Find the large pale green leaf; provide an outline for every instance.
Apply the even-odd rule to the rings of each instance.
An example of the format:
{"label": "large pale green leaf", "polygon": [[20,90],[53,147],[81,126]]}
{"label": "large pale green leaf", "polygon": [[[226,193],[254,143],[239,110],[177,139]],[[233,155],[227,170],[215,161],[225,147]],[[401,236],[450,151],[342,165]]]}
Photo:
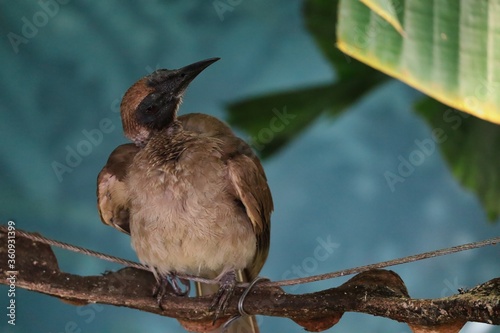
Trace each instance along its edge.
{"label": "large pale green leaf", "polygon": [[465,113],[454,110],[430,98],[427,98],[417,104],[416,109],[428,122],[436,135],[435,140],[439,145],[444,156],[454,175],[460,183],[474,192],[478,197],[487,212],[490,219],[496,219],[500,214],[500,126],[471,116]]}
{"label": "large pale green leaf", "polygon": [[360,1],[352,0],[341,0],[339,6],[339,15],[337,31],[337,46],[345,53],[411,85],[438,100],[455,108],[496,123],[500,123],[500,30],[500,0],[404,0],[394,1],[397,17],[404,31],[404,37],[390,24]]}

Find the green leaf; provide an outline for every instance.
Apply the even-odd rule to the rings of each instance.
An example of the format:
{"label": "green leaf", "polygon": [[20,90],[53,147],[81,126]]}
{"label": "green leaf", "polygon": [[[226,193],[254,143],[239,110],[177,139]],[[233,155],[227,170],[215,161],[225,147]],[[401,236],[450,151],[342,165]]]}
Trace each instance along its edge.
{"label": "green leaf", "polygon": [[434,133],[438,134],[434,138],[440,145],[441,150],[454,175],[462,185],[471,190],[476,194],[487,212],[489,218],[494,221],[500,214],[500,153],[500,126],[452,109],[430,98],[426,98],[415,105],[418,112],[423,116],[433,129]]}
{"label": "green leaf", "polygon": [[372,10],[393,26],[394,29],[404,37],[404,32],[397,15],[396,9],[392,0],[359,0],[362,2]]}
{"label": "green leaf", "polygon": [[251,136],[246,141],[264,158],[276,152],[298,135],[325,111],[330,115],[334,116],[340,113],[366,93],[381,82],[385,81],[387,77],[381,73],[367,77],[356,76],[331,84],[294,91],[284,92],[256,98],[229,105],[228,110],[228,121],[234,126],[246,131]]}
{"label": "green leaf", "polygon": [[[277,151],[294,138],[314,121],[329,105],[328,95],[332,88],[330,84],[325,86],[315,87],[297,91],[284,92],[256,98],[239,102],[229,105],[228,110],[229,116],[228,120],[230,124],[243,130],[251,136],[246,140],[264,159]],[[285,121],[281,119],[285,117]]]}
{"label": "green leaf", "polygon": [[337,31],[337,42],[340,49],[347,54],[416,88],[446,104],[492,122],[500,123],[500,43],[500,0],[435,0],[431,1],[411,0],[400,0],[395,8],[405,33],[405,37],[399,34],[390,24],[360,1],[341,0],[339,6],[339,17]]}
{"label": "green leaf", "polygon": [[[326,0],[306,0],[304,8],[304,12],[306,24],[319,47],[335,69],[338,78],[336,83],[293,91],[281,92],[239,102],[230,105],[228,109],[228,121],[234,126],[246,131],[251,137],[247,140],[260,155],[265,158],[276,152],[297,136],[325,111],[332,115],[337,115],[355,102],[362,96],[380,83],[386,81],[388,77],[362,63],[350,58],[337,49],[331,39],[335,36],[338,1]],[[271,129],[273,118],[283,111],[294,117],[284,128]]]}

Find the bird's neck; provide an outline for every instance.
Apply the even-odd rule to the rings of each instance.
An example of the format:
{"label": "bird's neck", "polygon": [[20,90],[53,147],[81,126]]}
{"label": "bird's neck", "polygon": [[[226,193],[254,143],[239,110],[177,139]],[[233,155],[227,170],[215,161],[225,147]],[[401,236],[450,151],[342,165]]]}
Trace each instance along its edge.
{"label": "bird's neck", "polygon": [[151,131],[145,128],[140,128],[137,134],[132,137],[133,138],[130,137],[136,146],[140,147],[144,147],[147,143],[148,142],[151,135]]}
{"label": "bird's neck", "polygon": [[183,128],[180,122],[176,117],[166,129],[167,136],[168,135],[174,135],[183,130]]}
{"label": "bird's neck", "polygon": [[144,131],[140,131],[139,135],[135,136],[133,142],[134,140],[135,145],[142,148],[146,146],[149,141],[154,137],[159,135],[164,137],[167,136],[175,136],[183,130],[181,123],[175,118],[166,128],[158,129],[152,129],[148,130],[144,129]]}

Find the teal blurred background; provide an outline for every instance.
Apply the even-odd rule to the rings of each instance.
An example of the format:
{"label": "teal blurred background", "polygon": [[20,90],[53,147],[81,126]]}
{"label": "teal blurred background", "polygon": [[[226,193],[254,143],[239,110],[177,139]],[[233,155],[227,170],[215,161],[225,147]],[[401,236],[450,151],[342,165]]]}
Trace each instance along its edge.
{"label": "teal blurred background", "polygon": [[[12,1],[0,0],[0,24],[3,37],[0,52],[2,61],[0,117],[1,160],[0,167],[0,222],[14,220],[18,229],[37,232],[51,238],[134,260],[128,237],[101,223],[96,209],[95,180],[111,151],[125,141],[117,107],[122,95],[134,81],[158,68],[176,68],[210,57],[222,58],[199,76],[189,88],[179,113],[202,112],[228,120],[227,105],[264,94],[310,87],[332,82],[336,76],[305,27],[301,1],[279,0],[271,2],[260,0],[220,1],[228,6],[222,14],[217,1],[88,2],[73,0]],[[338,117],[320,116],[294,140],[263,162],[275,202],[270,256],[261,274],[274,280],[319,274],[497,236],[500,232],[500,223],[489,223],[477,198],[459,185],[452,176],[437,149],[391,190],[383,173],[396,172],[401,158],[406,159],[418,148],[415,142],[431,138],[431,129],[412,110],[413,103],[421,97],[420,93],[396,81],[389,81],[360,100]],[[97,305],[78,308],[41,294],[18,290],[16,326],[8,325],[6,317],[0,321],[1,332],[183,332],[176,320],[125,308]],[[405,280],[411,296],[421,298],[436,298],[453,294],[461,287],[471,287],[500,275],[498,247],[490,247],[392,268]],[[406,325],[368,315],[347,313],[330,332],[410,332]],[[96,275],[119,266],[88,257],[55,249],[61,269],[79,275]],[[262,332],[303,332],[302,328],[288,319],[260,317]],[[53,171],[54,162],[65,164],[68,151],[79,149],[89,150],[64,173]],[[336,286],[344,282],[345,278],[291,288],[291,292],[304,293]],[[104,118],[113,125],[102,138],[89,145],[85,134],[99,127]],[[500,328],[469,323],[462,332],[500,332]],[[315,248],[328,241],[333,243],[328,257],[315,257]],[[270,122],[277,110],[283,112],[292,108],[286,102],[268,108]],[[1,309],[8,305],[7,289],[3,284],[0,288]],[[266,137],[253,145],[271,144],[272,138]],[[253,141],[249,134],[239,130],[240,137]]]}

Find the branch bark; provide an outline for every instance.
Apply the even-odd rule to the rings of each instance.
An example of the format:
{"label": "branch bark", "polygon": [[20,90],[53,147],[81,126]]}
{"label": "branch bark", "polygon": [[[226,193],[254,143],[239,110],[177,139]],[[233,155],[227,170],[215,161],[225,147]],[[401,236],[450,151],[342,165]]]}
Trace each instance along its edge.
{"label": "branch bark", "polygon": [[[372,270],[355,276],[341,286],[314,293],[298,295],[288,294],[280,288],[256,284],[245,300],[245,311],[251,314],[284,317],[289,318],[310,331],[322,331],[334,325],[341,319],[344,312],[359,312],[388,318],[407,323],[414,332],[458,332],[468,320],[496,325],[500,325],[500,278],[496,278],[467,291],[448,297],[436,299],[410,299],[404,283],[396,273],[388,270]],[[84,305],[88,303],[100,303],[128,307],[178,319],[189,330],[204,331],[214,328],[228,319],[226,317],[212,325],[213,313],[209,311],[211,297],[179,297],[172,294],[163,301],[163,310],[159,308],[152,294],[156,281],[150,272],[133,268],[126,268],[99,276],[78,276],[60,271],[57,263],[57,259],[49,246],[17,236],[15,240],[15,269],[9,268],[6,260],[0,261],[1,283],[9,285],[15,280],[15,286],[57,297],[64,301],[77,305]],[[229,317],[237,315],[237,302],[245,288],[238,287],[225,313]],[[3,231],[0,235],[0,257],[8,258],[7,234]]]}

